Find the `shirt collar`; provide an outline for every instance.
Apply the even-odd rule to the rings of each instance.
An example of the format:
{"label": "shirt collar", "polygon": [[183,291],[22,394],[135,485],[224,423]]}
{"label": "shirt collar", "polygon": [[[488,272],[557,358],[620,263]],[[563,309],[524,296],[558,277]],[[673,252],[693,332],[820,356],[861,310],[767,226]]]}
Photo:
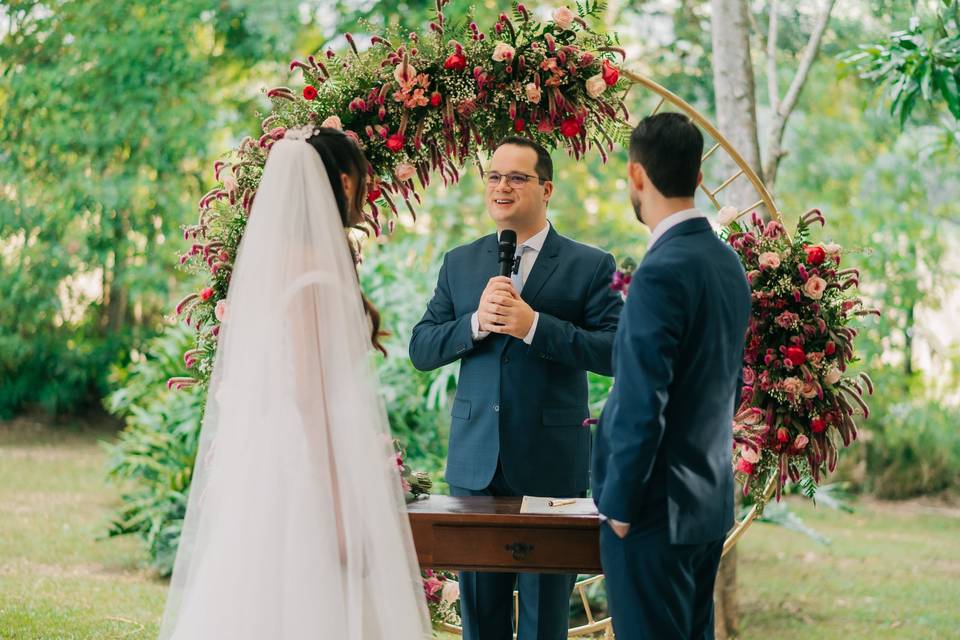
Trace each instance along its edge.
{"label": "shirt collar", "polygon": [[[549,221],[548,221],[544,228],[521,244],[520,246],[524,246],[531,250],[537,251],[537,252],[541,251],[549,232],[551,225]],[[499,238],[499,231],[498,233],[498,240]]]}
{"label": "shirt collar", "polygon": [[671,228],[683,222],[705,216],[702,212],[695,208],[691,208],[676,212],[668,216],[659,222],[653,230],[648,245],[647,250],[651,249],[658,240]]}

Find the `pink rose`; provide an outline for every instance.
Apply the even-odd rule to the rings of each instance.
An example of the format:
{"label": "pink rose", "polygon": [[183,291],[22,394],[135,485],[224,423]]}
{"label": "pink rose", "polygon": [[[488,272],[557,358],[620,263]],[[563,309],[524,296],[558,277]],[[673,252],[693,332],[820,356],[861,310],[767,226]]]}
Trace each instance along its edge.
{"label": "pink rose", "polygon": [[779,267],[781,263],[779,255],[774,252],[765,252],[760,254],[759,259],[759,265],[761,270],[768,269],[775,269]]}
{"label": "pink rose", "polygon": [[803,290],[806,296],[812,299],[817,300],[821,299],[827,284],[825,280],[818,276],[811,276],[804,285]]}
{"label": "pink rose", "polygon": [[743,383],[746,385],[752,385],[755,381],[755,374],[754,370],[748,367],[744,367],[742,376],[743,378]]}
{"label": "pink rose", "polygon": [[803,397],[808,399],[813,398],[817,396],[819,392],[817,385],[813,382],[805,382],[802,389],[801,393]]}
{"label": "pink rose", "polygon": [[532,103],[536,104],[540,102],[542,97],[542,93],[540,87],[534,83],[529,83],[525,86],[526,96],[527,100]]}
{"label": "pink rose", "polygon": [[553,22],[559,29],[566,30],[571,27],[576,16],[573,11],[566,7],[560,7],[553,12]]}
{"label": "pink rose", "polygon": [[760,456],[759,452],[754,449],[750,447],[745,446],[741,446],[741,458],[752,464],[756,464],[760,460]]}
{"label": "pink rose", "polygon": [[788,377],[782,381],[781,386],[782,390],[786,393],[794,396],[800,394],[803,389],[803,383],[799,378],[793,377]]}
{"label": "pink rose", "polygon": [[443,584],[436,576],[432,576],[424,581],[424,590],[428,598],[433,596],[443,589]]}
{"label": "pink rose", "polygon": [[754,470],[753,464],[746,460],[742,458],[738,461],[737,470],[747,475],[752,475]]}
{"label": "pink rose", "polygon": [[511,46],[503,42],[498,42],[495,47],[492,56],[492,60],[499,62],[508,62],[513,59],[516,50]]}
{"label": "pink rose", "polygon": [[800,434],[802,435],[798,435],[793,444],[794,448],[799,450],[804,448],[808,445],[809,440],[807,436]]}
{"label": "pink rose", "polygon": [[340,118],[336,114],[328,117],[321,123],[321,127],[342,130],[342,123]]}
{"label": "pink rose", "polygon": [[396,166],[395,171],[397,178],[402,181],[405,181],[413,177],[416,173],[416,168],[412,165],[408,163],[401,163]]}
{"label": "pink rose", "polygon": [[833,365],[825,374],[824,381],[828,384],[833,385],[840,381],[842,374],[839,368]]}
{"label": "pink rose", "polygon": [[227,304],[225,300],[221,299],[216,303],[215,308],[215,316],[218,321],[222,323],[225,319],[227,315]]}
{"label": "pink rose", "polygon": [[603,78],[602,74],[597,74],[587,79],[585,85],[586,91],[590,97],[597,98],[606,91],[607,85]]}
{"label": "pink rose", "polygon": [[458,600],[459,598],[460,591],[458,582],[450,580],[443,583],[441,598],[444,603],[452,604]]}

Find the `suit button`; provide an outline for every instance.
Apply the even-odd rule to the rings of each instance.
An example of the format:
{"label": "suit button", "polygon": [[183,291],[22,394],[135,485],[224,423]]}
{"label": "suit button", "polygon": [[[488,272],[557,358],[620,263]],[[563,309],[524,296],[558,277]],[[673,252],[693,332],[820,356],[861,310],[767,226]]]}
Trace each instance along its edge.
{"label": "suit button", "polygon": [[507,356],[503,356],[502,361],[505,364],[509,363],[509,357]]}
{"label": "suit button", "polygon": [[500,408],[499,404],[495,404],[493,407],[493,409],[495,412],[499,412]]}

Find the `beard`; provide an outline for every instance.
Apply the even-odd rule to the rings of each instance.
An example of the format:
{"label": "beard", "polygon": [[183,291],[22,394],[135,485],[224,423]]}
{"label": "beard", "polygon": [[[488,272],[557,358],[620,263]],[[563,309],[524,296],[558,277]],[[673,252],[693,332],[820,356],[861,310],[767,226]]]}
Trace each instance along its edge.
{"label": "beard", "polygon": [[630,196],[630,200],[635,213],[635,216],[641,224],[646,224],[642,216],[641,208],[642,210],[641,202],[637,193],[631,191]]}

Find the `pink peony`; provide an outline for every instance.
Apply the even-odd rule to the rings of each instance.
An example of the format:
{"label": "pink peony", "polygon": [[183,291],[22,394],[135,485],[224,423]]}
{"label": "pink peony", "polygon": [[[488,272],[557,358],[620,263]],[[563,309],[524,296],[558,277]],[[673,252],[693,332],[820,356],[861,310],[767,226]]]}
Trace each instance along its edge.
{"label": "pink peony", "polygon": [[408,163],[401,163],[396,166],[395,171],[397,178],[402,181],[410,180],[416,173],[416,168],[412,165]]}
{"label": "pink peony", "polygon": [[576,16],[573,11],[566,7],[560,7],[553,11],[553,22],[559,29],[566,30],[571,27]]}
{"label": "pink peony", "polygon": [[759,259],[759,265],[761,270],[768,269],[775,269],[779,267],[781,263],[779,255],[774,252],[765,252],[760,254]]}
{"label": "pink peony", "polygon": [[342,130],[343,126],[340,118],[336,114],[328,117],[321,123],[321,127]]}
{"label": "pink peony", "polygon": [[529,102],[536,104],[540,102],[542,98],[542,92],[539,86],[534,83],[528,83],[525,87],[526,97]]}
{"label": "pink peony", "polygon": [[821,299],[827,284],[825,280],[818,276],[813,276],[807,280],[803,287],[804,294],[808,297],[815,300]]}
{"label": "pink peony", "polygon": [[445,581],[442,588],[441,599],[444,603],[452,604],[459,599],[460,591],[458,582],[450,580],[451,581]]}
{"label": "pink peony", "polygon": [[585,87],[589,96],[593,98],[597,98],[606,91],[607,85],[603,78],[602,74],[597,74],[586,80]]}
{"label": "pink peony", "polygon": [[508,62],[513,59],[515,52],[514,48],[506,43],[502,42],[498,42],[495,46],[492,56],[492,60],[499,62]]}

